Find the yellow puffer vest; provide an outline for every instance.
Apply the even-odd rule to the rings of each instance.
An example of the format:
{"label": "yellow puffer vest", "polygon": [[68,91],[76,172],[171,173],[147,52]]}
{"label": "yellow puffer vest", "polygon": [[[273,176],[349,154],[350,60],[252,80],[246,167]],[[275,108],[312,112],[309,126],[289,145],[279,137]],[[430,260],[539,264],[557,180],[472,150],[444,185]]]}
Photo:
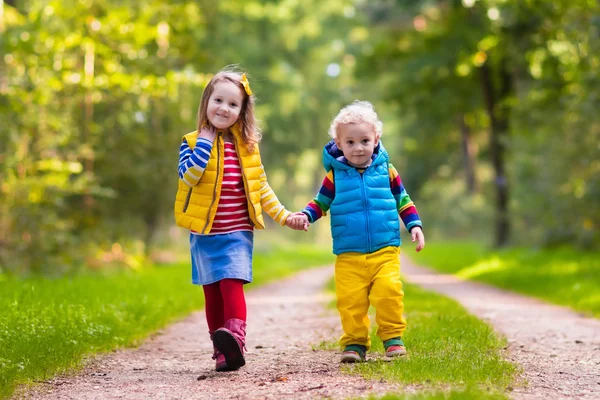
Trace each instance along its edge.
{"label": "yellow puffer vest", "polygon": [[[205,170],[197,185],[190,187],[179,179],[174,209],[176,222],[178,226],[193,230],[202,234],[210,233],[219,202],[224,169],[224,142],[220,131],[216,138]],[[230,129],[234,138],[236,151],[241,164],[244,186],[248,204],[249,216],[255,228],[264,230],[265,224],[262,214],[261,199],[261,176],[264,176],[259,150],[257,144],[251,154],[248,150],[247,145],[243,142],[239,128],[237,124]],[[184,136],[191,149],[195,148],[198,132],[194,131]]]}

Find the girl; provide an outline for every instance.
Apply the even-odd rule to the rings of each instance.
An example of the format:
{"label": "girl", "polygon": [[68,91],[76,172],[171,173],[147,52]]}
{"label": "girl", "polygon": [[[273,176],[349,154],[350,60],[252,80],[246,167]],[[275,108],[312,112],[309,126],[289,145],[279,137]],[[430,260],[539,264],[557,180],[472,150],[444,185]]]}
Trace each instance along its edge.
{"label": "girl", "polygon": [[285,225],[291,213],[282,206],[267,182],[258,146],[261,136],[256,124],[254,109],[255,100],[246,75],[229,70],[222,70],[213,77],[204,90],[199,108],[197,129],[183,137],[179,155],[179,181],[174,210],[177,225],[191,230],[190,239],[193,283],[204,287],[205,307],[210,336],[213,343],[217,371],[235,370],[246,364],[244,356],[246,325],[246,307],[243,285],[252,281],[253,228],[264,229],[263,210],[280,225]]}

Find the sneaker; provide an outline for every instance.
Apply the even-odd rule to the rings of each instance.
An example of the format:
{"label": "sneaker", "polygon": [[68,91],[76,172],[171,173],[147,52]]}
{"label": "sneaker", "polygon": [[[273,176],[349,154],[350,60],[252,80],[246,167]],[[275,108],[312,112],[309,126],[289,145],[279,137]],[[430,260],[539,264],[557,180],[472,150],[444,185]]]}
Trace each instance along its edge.
{"label": "sneaker", "polygon": [[384,343],[385,352],[385,356],[390,357],[395,357],[405,355],[407,354],[404,344],[400,336],[386,340]]}
{"label": "sneaker", "polygon": [[341,363],[355,363],[362,362],[366,361],[366,346],[353,344],[345,347],[341,359]]}

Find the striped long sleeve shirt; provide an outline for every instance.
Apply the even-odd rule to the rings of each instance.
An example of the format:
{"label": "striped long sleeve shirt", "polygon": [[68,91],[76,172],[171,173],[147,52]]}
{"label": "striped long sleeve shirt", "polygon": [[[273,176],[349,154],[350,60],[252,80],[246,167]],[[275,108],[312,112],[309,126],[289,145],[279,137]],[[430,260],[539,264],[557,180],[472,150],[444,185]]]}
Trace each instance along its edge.
{"label": "striped long sleeve shirt", "polygon": [[[193,151],[185,139],[181,143],[179,154],[179,178],[190,187],[198,184],[208,163],[213,144],[210,140],[199,137]],[[216,213],[221,209],[225,213],[233,211],[223,209],[229,207],[226,203],[232,200],[232,196],[238,196],[242,193],[246,197],[243,186],[241,166],[234,145],[230,143],[225,143],[225,169],[220,202]],[[280,202],[268,182],[263,167],[260,177],[260,201],[263,211],[282,226],[290,214]],[[221,218],[232,214],[222,214],[221,216],[216,216],[210,233],[224,233],[222,222],[243,217],[240,215],[233,215],[237,218]],[[229,228],[236,228],[233,230],[251,230],[251,222],[248,218],[248,225],[244,225],[239,221],[233,221],[225,222],[233,224]],[[247,203],[244,203],[244,207],[247,216]],[[223,193],[231,190],[236,193]],[[226,180],[228,174],[230,179]]]}
{"label": "striped long sleeve shirt", "polygon": [[[422,223],[417,212],[417,210],[413,202],[410,198],[403,185],[400,177],[397,171],[393,165],[389,163],[390,188],[396,202],[399,215],[405,226],[408,231],[417,226],[422,227]],[[313,223],[327,213],[335,197],[335,187],[333,175],[332,169],[327,174],[317,195],[301,212],[307,215],[310,222]]]}
{"label": "striped long sleeve shirt", "polygon": [[202,138],[198,138],[195,148],[192,150],[185,139],[182,142],[179,153],[179,178],[191,187],[198,183],[208,163],[213,142],[207,139]]}

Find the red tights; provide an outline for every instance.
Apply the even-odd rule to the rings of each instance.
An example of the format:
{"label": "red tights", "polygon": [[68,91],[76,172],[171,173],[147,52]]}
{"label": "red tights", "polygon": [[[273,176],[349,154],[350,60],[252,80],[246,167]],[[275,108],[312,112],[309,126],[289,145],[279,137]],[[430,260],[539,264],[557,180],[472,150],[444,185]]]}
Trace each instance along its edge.
{"label": "red tights", "polygon": [[234,318],[246,321],[247,312],[242,280],[234,279],[225,279],[208,285],[203,285],[205,300],[205,310],[209,331],[214,331],[224,326],[224,322],[230,319]]}

